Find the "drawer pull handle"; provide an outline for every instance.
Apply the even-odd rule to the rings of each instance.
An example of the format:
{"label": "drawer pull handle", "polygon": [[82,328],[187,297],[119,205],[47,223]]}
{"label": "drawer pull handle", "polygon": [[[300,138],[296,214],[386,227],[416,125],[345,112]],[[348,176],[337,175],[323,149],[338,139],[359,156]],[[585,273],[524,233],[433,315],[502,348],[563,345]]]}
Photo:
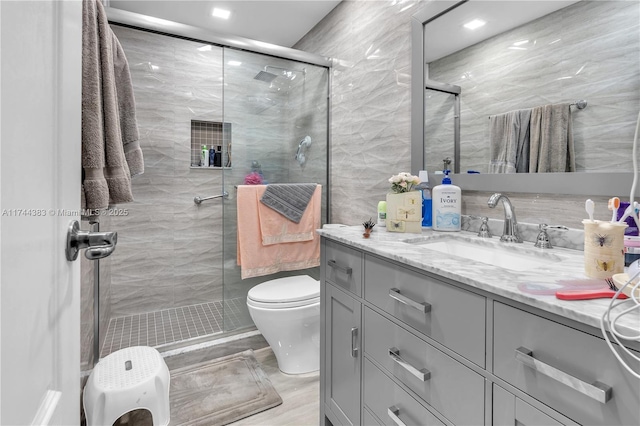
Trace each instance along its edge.
{"label": "drawer pull handle", "polygon": [[426,313],[431,311],[431,305],[427,303],[423,303],[417,302],[399,293],[401,292],[396,288],[391,288],[389,291],[389,296],[394,299],[402,303],[418,310],[421,312]]}
{"label": "drawer pull handle", "polygon": [[387,413],[391,420],[398,426],[406,426],[404,422],[399,418],[399,410],[395,405],[388,408]]}
{"label": "drawer pull handle", "polygon": [[430,373],[426,368],[418,369],[410,364],[406,361],[401,358],[399,351],[396,347],[391,347],[393,348],[389,348],[389,356],[399,365],[405,369],[420,380],[424,382],[430,379]]}
{"label": "drawer pull handle", "polygon": [[612,388],[602,383],[597,381],[592,384],[587,383],[569,374],[539,360],[533,357],[533,352],[529,349],[525,347],[520,347],[515,350],[515,358],[527,366],[540,373],[562,383],[579,392],[592,398],[601,403],[605,403],[612,397]]}
{"label": "drawer pull handle", "polygon": [[335,260],[331,259],[326,263],[330,266],[330,267],[338,270],[343,272],[347,275],[351,275],[352,273],[352,268],[347,266],[345,266],[338,264]]}
{"label": "drawer pull handle", "polygon": [[357,358],[358,354],[357,341],[358,329],[357,327],[353,327],[352,329],[351,327],[351,357],[353,358]]}

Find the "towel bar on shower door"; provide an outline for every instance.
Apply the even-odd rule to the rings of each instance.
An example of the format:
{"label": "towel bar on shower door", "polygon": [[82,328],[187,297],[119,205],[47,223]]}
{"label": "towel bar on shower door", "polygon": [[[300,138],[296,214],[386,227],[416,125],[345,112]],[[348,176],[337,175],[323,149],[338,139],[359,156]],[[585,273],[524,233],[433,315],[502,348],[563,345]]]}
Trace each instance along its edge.
{"label": "towel bar on shower door", "polygon": [[223,193],[219,195],[210,196],[208,197],[204,197],[196,196],[194,199],[194,204],[199,205],[204,201],[217,198],[228,198],[229,194],[227,191],[223,191]]}

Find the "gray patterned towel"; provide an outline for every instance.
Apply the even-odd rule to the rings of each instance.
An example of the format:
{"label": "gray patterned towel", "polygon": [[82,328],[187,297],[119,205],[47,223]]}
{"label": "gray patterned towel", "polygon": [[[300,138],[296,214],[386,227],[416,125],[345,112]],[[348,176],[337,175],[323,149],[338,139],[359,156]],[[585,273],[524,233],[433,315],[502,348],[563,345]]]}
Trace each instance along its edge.
{"label": "gray patterned towel", "polygon": [[260,201],[267,206],[276,211],[295,223],[299,223],[306,208],[317,186],[316,182],[306,184],[269,184],[266,189]]}

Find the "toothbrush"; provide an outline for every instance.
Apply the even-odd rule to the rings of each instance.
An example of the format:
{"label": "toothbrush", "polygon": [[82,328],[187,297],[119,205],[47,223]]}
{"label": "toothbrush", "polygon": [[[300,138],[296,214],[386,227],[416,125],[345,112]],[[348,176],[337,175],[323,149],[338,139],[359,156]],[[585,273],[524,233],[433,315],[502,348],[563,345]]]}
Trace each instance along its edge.
{"label": "toothbrush", "polygon": [[620,204],[620,200],[618,197],[614,197],[608,200],[608,207],[612,212],[612,216],[611,223],[615,223],[617,220],[617,214]]}
{"label": "toothbrush", "polygon": [[594,211],[594,203],[591,199],[587,199],[585,203],[585,209],[589,216],[590,221],[592,222],[594,221],[593,217]]}

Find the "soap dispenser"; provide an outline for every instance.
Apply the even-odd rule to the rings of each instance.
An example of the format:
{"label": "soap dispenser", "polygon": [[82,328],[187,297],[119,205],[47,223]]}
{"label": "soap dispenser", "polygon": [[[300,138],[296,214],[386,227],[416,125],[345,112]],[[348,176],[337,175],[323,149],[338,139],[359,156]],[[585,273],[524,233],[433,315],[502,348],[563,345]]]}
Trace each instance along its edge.
{"label": "soap dispenser", "polygon": [[446,158],[443,172],[444,176],[442,184],[433,188],[432,195],[432,229],[438,231],[461,231],[461,189],[457,186],[452,184],[451,178],[449,177],[450,171],[447,167],[448,163]]}

